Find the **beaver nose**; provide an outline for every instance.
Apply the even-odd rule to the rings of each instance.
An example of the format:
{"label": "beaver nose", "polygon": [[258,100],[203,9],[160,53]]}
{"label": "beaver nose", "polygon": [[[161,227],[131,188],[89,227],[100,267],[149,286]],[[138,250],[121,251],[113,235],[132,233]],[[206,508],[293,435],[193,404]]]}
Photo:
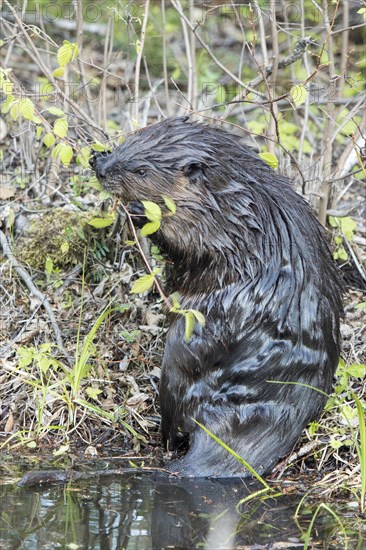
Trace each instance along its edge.
{"label": "beaver nose", "polygon": [[105,179],[107,176],[107,171],[100,161],[97,161],[95,169],[96,175],[98,179]]}
{"label": "beaver nose", "polygon": [[96,162],[96,156],[94,155],[92,155],[89,160],[89,164],[92,169],[95,170]]}
{"label": "beaver nose", "polygon": [[91,167],[95,172],[98,179],[104,179],[107,177],[108,169],[108,164],[110,163],[106,162],[106,161],[109,155],[108,153],[96,153],[90,158],[89,163]]}

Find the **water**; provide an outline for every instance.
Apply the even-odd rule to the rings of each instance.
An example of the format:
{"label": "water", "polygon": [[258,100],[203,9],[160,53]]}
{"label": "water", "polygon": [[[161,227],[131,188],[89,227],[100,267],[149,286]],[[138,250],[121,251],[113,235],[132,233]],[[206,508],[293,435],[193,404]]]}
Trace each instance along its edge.
{"label": "water", "polygon": [[[305,508],[305,516],[296,523],[294,517],[301,495],[290,495],[264,499],[256,498],[237,507],[239,501],[260,487],[240,481],[186,480],[154,480],[152,475],[128,473],[110,478],[70,482],[65,485],[52,484],[22,488],[13,483],[1,485],[0,514],[0,548],[35,550],[56,549],[135,550],[175,548],[184,549],[274,549],[278,548],[295,549],[305,547],[299,537],[307,530],[312,512]],[[320,514],[315,524],[312,548],[345,549],[343,534],[333,535],[339,526],[330,514]],[[359,534],[348,547],[352,549],[366,549],[366,537],[363,544]]]}

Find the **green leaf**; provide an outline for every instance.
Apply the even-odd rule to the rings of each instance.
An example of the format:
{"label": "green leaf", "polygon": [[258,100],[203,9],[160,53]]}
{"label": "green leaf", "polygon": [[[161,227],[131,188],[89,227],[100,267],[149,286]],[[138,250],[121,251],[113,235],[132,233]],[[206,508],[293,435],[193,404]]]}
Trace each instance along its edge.
{"label": "green leaf", "polygon": [[125,339],[128,343],[134,343],[139,335],[141,331],[139,329],[135,329],[130,331],[124,330],[119,333],[121,337]]}
{"label": "green leaf", "polygon": [[62,117],[55,120],[54,125],[54,133],[59,137],[63,138],[67,135],[68,127],[68,123],[66,119],[67,118]]}
{"label": "green leaf", "polygon": [[336,228],[339,227],[338,218],[331,216],[329,216],[329,223],[332,227]]}
{"label": "green leaf", "polygon": [[366,302],[362,302],[356,305],[356,309],[360,309],[364,312],[366,313]]}
{"label": "green leaf", "polygon": [[337,439],[332,438],[330,440],[330,444],[333,449],[338,449],[344,444],[340,441],[335,440]]}
{"label": "green leaf", "polygon": [[63,243],[61,245],[61,251],[64,255],[65,254],[69,251],[69,247],[70,247],[68,242],[67,241],[63,241]]}
{"label": "green leaf", "polygon": [[203,326],[205,325],[205,318],[203,314],[199,311],[194,309],[191,309],[187,311],[191,313],[192,313],[199,324]]}
{"label": "green leaf", "polygon": [[185,337],[186,341],[189,341],[193,333],[194,328],[195,324],[195,315],[191,312],[193,311],[188,311],[184,313],[185,319]]}
{"label": "green leaf", "polygon": [[65,167],[68,167],[70,163],[73,156],[73,151],[71,146],[66,144],[62,144],[63,146],[60,153],[59,157],[61,161]]}
{"label": "green leaf", "polygon": [[134,293],[139,294],[149,290],[153,287],[155,281],[154,276],[153,274],[146,274],[138,279],[134,282],[131,289],[131,293]]}
{"label": "green leaf", "polygon": [[49,112],[49,113],[58,117],[65,117],[65,112],[60,109],[56,107],[51,107],[46,110]]}
{"label": "green leaf", "polygon": [[329,216],[329,222],[332,227],[339,228],[346,238],[350,241],[352,241],[354,237],[354,234],[357,228],[357,226],[355,222],[352,218],[348,216],[342,217],[337,217]]}
{"label": "green leaf", "polygon": [[52,258],[48,257],[47,258],[45,262],[45,270],[48,275],[50,275],[52,273],[54,265]]}
{"label": "green leaf", "polygon": [[88,225],[92,225],[91,226],[99,229],[107,227],[111,225],[115,222],[115,216],[109,216],[111,217],[99,218],[101,217],[94,218],[89,221],[88,220]]}
{"label": "green leaf", "polygon": [[63,143],[58,143],[51,153],[52,158],[54,158],[59,157],[61,161],[65,167],[69,166],[71,160],[73,156],[73,151],[71,146],[67,144]]}
{"label": "green leaf", "polygon": [[69,451],[70,447],[71,446],[67,444],[65,445],[61,445],[58,450],[54,450],[53,452],[53,456],[57,457],[62,455]]}
{"label": "green leaf", "polygon": [[348,405],[343,405],[341,408],[341,413],[343,417],[348,421],[346,422],[351,422],[357,415],[357,411],[358,410],[354,409]]}
{"label": "green leaf", "polygon": [[91,144],[91,148],[96,152],[104,152],[106,149],[107,148],[106,145],[102,144],[102,143],[98,141],[96,142]]}
{"label": "green leaf", "polygon": [[13,95],[9,95],[5,98],[7,99],[1,104],[1,112],[4,114],[8,113],[13,103],[14,102],[16,101],[14,96]]}
{"label": "green leaf", "polygon": [[32,362],[34,358],[35,349],[33,347],[29,348],[27,348],[23,346],[19,347],[17,351],[17,355],[19,360],[19,368],[23,368],[30,365]]}
{"label": "green leaf", "polygon": [[48,357],[44,355],[38,358],[38,364],[41,371],[45,373],[47,372],[52,364],[52,360]]}
{"label": "green leaf", "polygon": [[53,133],[50,132],[45,135],[43,139],[43,143],[49,148],[53,146],[55,142],[56,141],[54,136]]}
{"label": "green leaf", "polygon": [[290,93],[292,99],[296,107],[300,106],[302,104],[306,101],[307,95],[307,91],[305,87],[301,84],[300,84],[291,88]]}
{"label": "green leaf", "polygon": [[17,120],[19,116],[20,113],[19,102],[17,99],[16,101],[12,102],[9,112],[12,119]]}
{"label": "green leaf", "polygon": [[9,80],[2,80],[1,83],[1,91],[7,96],[12,95],[13,89],[13,83]]}
{"label": "green leaf", "polygon": [[74,60],[78,54],[78,48],[77,44],[64,40],[63,45],[59,49],[57,53],[57,60],[60,68],[66,66],[69,62]]}
{"label": "green leaf", "polygon": [[174,310],[175,312],[181,309],[180,298],[181,300],[180,294],[177,292],[173,292],[170,296],[170,298],[173,304],[173,308],[171,309],[172,313]]}
{"label": "green leaf", "polygon": [[356,378],[358,378],[363,379],[366,375],[366,365],[364,364],[353,364],[347,368],[347,374]]}
{"label": "green leaf", "polygon": [[348,240],[353,240],[355,231],[356,231],[357,226],[355,222],[352,218],[348,216],[348,217],[339,218],[340,220],[341,229],[343,233]]}
{"label": "green leaf", "polygon": [[278,160],[274,154],[268,152],[264,152],[259,154],[259,157],[263,160],[271,167],[275,169],[277,169],[279,164]]}
{"label": "green leaf", "polygon": [[103,392],[100,389],[91,387],[87,387],[85,391],[90,398],[94,400],[98,400],[98,396]]}
{"label": "green leaf", "polygon": [[348,259],[348,254],[344,247],[342,246],[341,246],[337,249],[339,250],[334,251],[333,256],[335,260],[339,260],[338,259],[345,261]]}
{"label": "green leaf", "polygon": [[176,212],[176,205],[172,199],[166,196],[163,196],[163,201],[164,199],[165,204],[171,213],[171,214],[175,214]]}
{"label": "green leaf", "polygon": [[146,217],[152,222],[160,222],[162,218],[162,214],[161,209],[159,205],[151,201],[143,201],[145,200],[141,201],[144,207]]}
{"label": "green leaf", "polygon": [[90,147],[82,147],[79,153],[76,158],[76,160],[81,166],[90,168],[89,167],[89,162],[91,151],[90,152]]}
{"label": "green leaf", "polygon": [[147,223],[141,228],[141,233],[140,231],[141,236],[147,236],[151,234],[155,233],[159,230],[161,225],[159,221],[155,221]]}
{"label": "green leaf", "polygon": [[64,67],[58,67],[52,72],[52,76],[55,78],[62,78],[64,75],[65,71]]}
{"label": "green leaf", "polygon": [[33,119],[35,112],[35,108],[33,102],[28,98],[24,98],[19,100],[19,110],[21,115],[28,120],[33,120]]}

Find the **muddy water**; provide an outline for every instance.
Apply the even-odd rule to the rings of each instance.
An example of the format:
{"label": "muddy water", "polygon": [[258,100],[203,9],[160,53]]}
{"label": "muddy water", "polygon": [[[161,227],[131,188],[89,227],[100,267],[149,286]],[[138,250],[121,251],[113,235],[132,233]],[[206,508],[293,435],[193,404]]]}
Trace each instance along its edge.
{"label": "muddy water", "polygon": [[[300,536],[307,531],[312,512],[305,508],[305,516],[296,524],[294,517],[301,495],[262,499],[256,499],[238,506],[239,501],[258,489],[258,485],[250,485],[241,481],[177,480],[154,480],[151,475],[129,473],[122,475],[99,480],[71,482],[65,485],[52,484],[22,488],[13,483],[0,485],[0,548],[33,550],[48,549],[138,550],[171,548],[188,549],[274,549],[278,548],[295,549],[305,547]],[[315,524],[310,548],[320,548],[345,549],[345,541],[333,517],[328,514],[320,514]],[[363,544],[359,534],[352,541],[348,548],[366,548],[366,537]]]}

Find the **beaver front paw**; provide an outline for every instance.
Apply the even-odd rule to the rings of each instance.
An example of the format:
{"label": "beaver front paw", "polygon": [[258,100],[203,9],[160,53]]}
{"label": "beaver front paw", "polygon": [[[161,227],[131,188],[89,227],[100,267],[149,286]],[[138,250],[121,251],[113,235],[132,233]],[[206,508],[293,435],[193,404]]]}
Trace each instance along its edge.
{"label": "beaver front paw", "polygon": [[135,200],[128,203],[127,208],[132,218],[134,225],[138,227],[142,227],[147,221],[147,218],[145,213],[145,209],[142,203],[143,202],[137,201],[139,200]]}

